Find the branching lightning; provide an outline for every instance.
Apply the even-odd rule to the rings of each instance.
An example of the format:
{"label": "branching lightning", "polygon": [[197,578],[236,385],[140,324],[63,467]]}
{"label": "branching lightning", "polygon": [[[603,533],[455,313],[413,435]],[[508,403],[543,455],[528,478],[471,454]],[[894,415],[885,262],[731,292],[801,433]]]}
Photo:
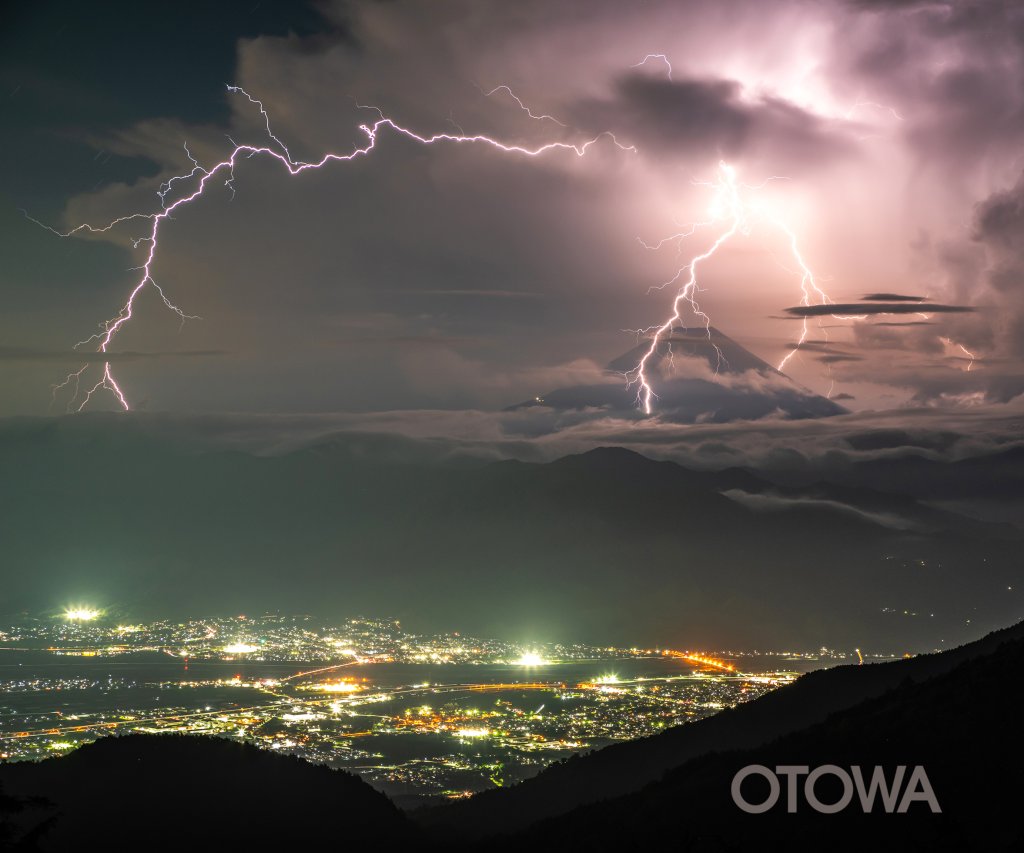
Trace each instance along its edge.
{"label": "branching lightning", "polygon": [[[272,130],[269,116],[263,104],[240,87],[228,85],[228,91],[242,96],[259,109],[271,145],[236,144],[228,157],[206,169],[193,157],[186,144],[185,152],[193,167],[189,172],[170,178],[158,188],[160,211],[151,213],[134,213],[119,217],[102,226],[83,224],[63,233],[25,214],[33,222],[62,237],[70,237],[80,233],[101,234],[128,223],[149,222],[148,232],[132,239],[133,246],[148,245],[144,263],[138,268],[140,275],[118,313],[100,325],[101,331],[77,343],[75,349],[95,344],[98,353],[107,353],[116,336],[133,317],[138,297],[148,287],[155,290],[167,308],[176,314],[182,322],[198,318],[185,312],[170,300],[153,276],[162,226],[178,211],[201,197],[207,189],[219,181],[234,193],[235,168],[239,161],[261,156],[275,159],[293,176],[319,169],[331,163],[352,161],[370,154],[374,149],[381,133],[387,131],[424,145],[443,143],[485,145],[509,154],[534,157],[553,151],[570,151],[581,157],[596,143],[605,138],[622,150],[636,153],[636,147],[621,143],[612,132],[603,132],[583,142],[552,141],[533,147],[505,143],[484,134],[446,133],[423,135],[399,124],[375,107],[359,107],[374,110],[379,117],[373,122],[358,126],[366,141],[345,153],[326,153],[318,160],[309,162],[294,159],[288,148]],[[88,361],[52,387],[54,402],[61,391],[70,392],[67,409],[81,412],[101,389],[110,392],[125,411],[131,409],[126,394],[115,378],[109,361],[101,361],[102,371],[97,381],[83,379],[93,362]],[[532,119],[551,121],[565,127],[552,116],[534,114],[508,86],[498,86],[486,95],[505,90]],[[193,181],[191,189],[172,199],[175,188]]]}
{"label": "branching lightning", "polygon": [[567,127],[567,125],[551,115],[543,114],[539,115],[534,113],[512,90],[508,85],[500,85],[488,91],[483,93],[486,97],[490,97],[500,91],[504,92],[515,101],[520,108],[532,119],[539,121],[546,120],[550,121],[563,128]]}
{"label": "branching lightning", "polygon": [[892,118],[901,122],[905,119],[896,109],[888,105],[874,101],[866,100],[859,100],[853,104],[843,113],[843,117],[847,120],[852,120],[853,114],[859,110],[866,110],[864,109],[879,111],[887,114]]}
{"label": "branching lightning", "polygon": [[[780,177],[775,175],[756,187],[738,183],[734,168],[721,161],[716,180],[704,183],[713,190],[710,220],[694,223],[654,244],[641,243],[648,249],[659,249],[667,243],[676,243],[680,255],[684,239],[704,229],[720,226],[721,230],[708,249],[694,257],[671,278],[654,289],[678,285],[671,313],[662,325],[636,330],[637,336],[650,335],[650,345],[637,365],[627,376],[629,383],[637,386],[637,402],[646,414],[651,414],[656,396],[649,375],[650,362],[662,343],[676,327],[684,328],[684,312],[687,308],[704,325],[721,365],[723,355],[711,338],[710,319],[698,303],[698,268],[736,235],[748,236],[755,221],[765,221],[782,232],[798,269],[801,293],[800,305],[834,304],[805,260],[795,233],[783,220],[744,198],[743,191],[757,188]],[[857,110],[881,111],[899,122],[904,119],[893,107],[873,101],[857,100],[842,116],[849,122]],[[805,316],[799,338],[776,368],[781,372],[806,341],[809,331],[808,320]],[[673,67],[666,54],[652,52],[630,67],[637,68],[655,61],[665,65],[669,82],[673,79]],[[836,319],[863,320],[867,315],[831,315]],[[668,342],[668,357],[671,365],[672,349]],[[821,329],[827,341],[827,330]]]}
{"label": "branching lightning", "polygon": [[[710,317],[702,310],[698,301],[698,272],[701,265],[715,255],[722,246],[738,235],[749,235],[754,224],[762,221],[782,231],[800,275],[801,305],[835,303],[820,286],[818,280],[805,260],[794,232],[785,222],[759,205],[745,199],[745,191],[760,189],[769,181],[782,180],[779,176],[770,177],[757,186],[738,182],[735,168],[720,161],[715,181],[697,183],[713,189],[709,219],[691,224],[680,231],[651,244],[640,241],[645,248],[656,250],[668,243],[675,243],[681,254],[683,241],[699,231],[717,227],[721,229],[709,248],[695,256],[669,279],[655,289],[664,289],[674,285],[678,287],[670,315],[662,324],[637,331],[638,335],[650,335],[650,345],[635,368],[628,375],[629,384],[637,386],[637,402],[646,414],[651,414],[656,396],[649,373],[651,360],[675,328],[685,328],[685,313],[688,309],[704,326],[721,362],[722,354],[712,339]],[[781,371],[805,341],[809,332],[808,319],[804,317],[801,334],[793,349],[781,360],[777,369]],[[863,317],[834,315],[840,319],[863,319]]]}
{"label": "branching lightning", "polygon": [[[259,110],[266,144],[239,144],[230,139],[233,149],[226,158],[211,166],[202,166],[185,143],[184,150],[192,169],[163,181],[157,191],[159,208],[152,212],[137,212],[118,217],[104,225],[83,224],[62,232],[25,214],[34,223],[61,237],[102,233],[139,223],[147,224],[142,234],[131,238],[133,248],[146,247],[138,277],[117,314],[100,324],[100,331],[74,344],[75,351],[94,346],[96,353],[107,354],[119,332],[134,318],[138,296],[148,288],[154,290],[168,310],[176,314],[181,323],[199,318],[176,305],[153,276],[162,228],[176,213],[199,198],[211,187],[224,186],[234,194],[235,168],[241,162],[257,157],[272,158],[292,176],[321,169],[331,163],[352,161],[371,154],[381,134],[388,132],[426,146],[443,143],[484,145],[506,154],[533,157],[556,151],[573,152],[580,158],[595,144],[606,138],[621,150],[635,152],[635,146],[623,144],[608,130],[581,142],[551,141],[533,147],[506,143],[485,134],[467,134],[449,113],[447,121],[455,131],[424,135],[397,123],[377,108],[356,104],[377,114],[374,121],[357,125],[364,140],[343,153],[329,152],[312,161],[298,160],[272,128],[270,115],[262,102],[237,85],[226,88]],[[671,363],[671,334],[677,328],[685,328],[688,312],[702,324],[721,364],[724,357],[712,338],[711,319],[699,306],[699,274],[705,263],[736,236],[748,236],[756,225],[765,224],[781,233],[794,264],[793,274],[799,277],[800,306],[835,304],[806,261],[793,228],[760,201],[747,196],[770,182],[785,179],[775,175],[754,186],[739,182],[735,168],[721,161],[714,180],[696,183],[712,190],[709,216],[651,244],[640,242],[653,251],[673,242],[682,256],[685,241],[699,232],[712,231],[716,234],[709,247],[689,259],[672,277],[651,289],[677,288],[668,317],[661,324],[635,331],[650,338],[650,345],[626,379],[636,390],[637,405],[647,414],[652,414],[657,397],[651,373],[652,361],[664,343]],[[84,363],[51,386],[53,403],[65,398],[68,411],[82,411],[100,391],[109,392],[123,410],[130,410],[128,398],[113,374],[112,361],[99,356],[83,358]],[[549,122],[563,129],[568,126],[552,115],[535,113],[508,85],[500,85],[481,93],[485,96],[505,95],[536,123]],[[809,338],[809,317],[804,316],[799,337],[776,367],[781,372]],[[857,109],[883,110],[899,121],[903,119],[893,108],[870,101],[858,101],[846,112],[847,121]],[[652,62],[664,63],[670,82],[674,68],[665,53],[646,54],[633,68]],[[973,368],[975,356],[960,344],[946,339],[947,346],[958,347],[969,361],[965,370]],[[867,315],[830,315],[839,320],[864,320]]]}
{"label": "branching lightning", "polygon": [[665,54],[659,53],[657,54],[648,54],[639,61],[630,66],[634,68],[640,67],[644,65],[649,61],[655,60],[659,60],[665,64],[667,71],[667,78],[670,82],[673,80],[672,76],[673,70],[671,62]]}
{"label": "branching lightning", "polygon": [[958,349],[962,352],[968,363],[964,369],[965,372],[971,372],[976,359],[976,355],[970,351],[962,344],[947,337],[941,337],[940,339],[946,346]]}

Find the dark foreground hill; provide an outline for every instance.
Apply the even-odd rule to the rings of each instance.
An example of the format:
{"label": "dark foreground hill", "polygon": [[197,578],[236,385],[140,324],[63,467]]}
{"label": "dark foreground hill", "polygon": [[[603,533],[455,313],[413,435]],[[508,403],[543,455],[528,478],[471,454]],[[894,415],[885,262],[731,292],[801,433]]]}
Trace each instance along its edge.
{"label": "dark foreground hill", "polygon": [[[677,851],[865,851],[1024,851],[1024,824],[1020,817],[1020,775],[1024,751],[1024,734],[1020,722],[1022,692],[1019,683],[1024,667],[1024,638],[1003,643],[995,652],[966,662],[950,672],[919,683],[908,678],[896,689],[831,717],[824,722],[754,750],[714,753],[692,760],[639,792],[587,806],[535,825],[513,837],[487,841],[487,849],[523,850],[541,842],[551,849],[606,850],[669,849]],[[763,814],[748,814],[737,807],[730,789],[736,772],[751,765],[815,768],[834,764],[851,775],[855,765],[868,780],[876,766],[882,767],[890,786],[900,765],[907,779],[918,765],[924,768],[927,782],[913,785],[913,790],[933,795],[939,814],[925,801],[903,800],[908,784],[898,786],[891,813],[876,796],[873,808],[864,809],[854,782],[851,803],[836,813],[823,813],[810,806],[804,795],[805,775],[796,784],[795,813],[788,813],[787,776],[779,777],[779,802]],[[831,773],[811,791],[825,805],[843,802],[843,786]],[[771,796],[766,779],[753,776],[740,790],[746,801],[759,806]]]}
{"label": "dark foreground hill", "polygon": [[332,849],[347,844],[373,844],[379,849],[399,849],[416,834],[407,820],[389,800],[352,775],[223,739],[169,735],[135,735],[102,739],[62,758],[39,762],[0,765],[0,782],[7,799],[21,798],[23,807],[11,816],[14,826],[0,837],[0,849],[59,851],[72,850],[220,850],[268,850],[273,845],[329,844]]}
{"label": "dark foreground hill", "polygon": [[[881,664],[839,667],[808,673],[790,686],[708,718],[669,730],[654,736],[614,746],[552,766],[534,778],[511,788],[486,791],[470,799],[412,813],[415,820],[434,831],[474,838],[494,834],[496,826],[511,832],[583,805],[638,791],[691,759],[713,752],[757,747],[824,721],[827,717],[895,689],[908,680],[919,682],[949,673],[963,663],[990,655],[1005,642],[1024,642],[1024,622],[947,652]],[[970,701],[981,704],[1008,702],[1019,688],[1011,672],[1004,680],[991,686],[991,692],[972,696]],[[919,713],[920,709],[908,707],[907,714]],[[961,723],[970,726],[970,714]]]}
{"label": "dark foreground hill", "polygon": [[[773,850],[918,850],[995,851],[1024,849],[1024,830],[1017,805],[1024,741],[1020,720],[1024,666],[1024,622],[952,651],[891,663],[820,671],[751,703],[652,738],[608,748],[556,766],[512,789],[480,795],[466,802],[413,813],[411,822],[382,795],[348,774],[223,740],[173,736],[128,736],[101,740],[62,759],[0,766],[0,848],[14,844],[4,829],[23,841],[16,849],[261,850],[280,845],[373,845],[374,849],[517,850],[539,848],[602,850],[665,849],[688,851]],[[923,766],[942,813],[933,814],[926,802],[911,802],[905,814],[887,814],[880,804],[865,814],[857,797],[839,814],[819,814],[808,805],[798,784],[797,814],[786,813],[787,785],[782,778],[780,804],[764,814],[746,815],[734,802],[729,788],[736,771],[751,764],[860,767],[868,778],[877,764],[891,781],[898,766]],[[835,802],[841,791],[828,776],[816,790],[824,803]],[[744,789],[752,803],[764,799],[768,784],[755,778]],[[8,820],[12,797],[21,799],[21,809]]]}

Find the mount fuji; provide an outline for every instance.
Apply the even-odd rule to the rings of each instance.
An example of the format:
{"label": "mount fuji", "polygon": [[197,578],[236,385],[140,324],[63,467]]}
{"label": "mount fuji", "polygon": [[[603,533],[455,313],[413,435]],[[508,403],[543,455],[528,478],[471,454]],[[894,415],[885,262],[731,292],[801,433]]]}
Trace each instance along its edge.
{"label": "mount fuji", "polygon": [[[754,420],[769,416],[797,419],[829,417],[848,412],[842,406],[802,386],[713,327],[678,331],[659,342],[654,354],[647,362],[647,376],[656,394],[653,409],[662,419],[682,423],[710,422],[721,423],[739,420]],[[649,347],[645,342],[608,363],[604,381],[559,388],[509,408],[515,410],[533,407],[545,407],[557,410],[604,410],[617,416],[643,417],[637,402],[636,385],[628,385],[627,380]]]}

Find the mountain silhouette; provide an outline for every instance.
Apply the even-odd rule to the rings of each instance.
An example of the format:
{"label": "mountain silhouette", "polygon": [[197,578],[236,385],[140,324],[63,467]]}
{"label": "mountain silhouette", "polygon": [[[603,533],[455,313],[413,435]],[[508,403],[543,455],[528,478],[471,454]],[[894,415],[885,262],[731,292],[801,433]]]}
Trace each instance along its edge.
{"label": "mountain silhouette", "polygon": [[59,851],[76,849],[168,851],[173,850],[267,850],[271,845],[324,844],[376,844],[392,850],[412,839],[416,830],[387,798],[353,775],[219,738],[176,735],[128,735],[101,739],[62,758],[0,765],[0,787],[20,801],[21,808],[8,816],[7,839],[0,831],[0,849]]}
{"label": "mountain silhouette", "polygon": [[[1019,674],[1024,670],[1024,635],[1017,629],[989,653],[964,660],[950,671],[919,681],[907,671],[898,684],[880,695],[827,717],[824,721],[753,749],[706,753],[687,762],[637,792],[593,803],[532,825],[524,831],[486,840],[487,850],[522,850],[537,845],[581,850],[668,849],[683,851],[830,851],[836,853],[872,850],[984,852],[1024,850],[1024,828],[1019,819],[1020,766],[1024,755],[1024,734],[1021,730]],[[887,813],[880,802],[865,810],[856,794],[848,807],[834,814],[819,813],[803,800],[803,784],[798,785],[793,813],[787,813],[786,778],[781,779],[780,805],[762,814],[746,814],[734,802],[730,787],[737,772],[752,765],[770,768],[835,766],[850,772],[856,766],[869,779],[878,766],[890,781],[902,765],[905,777],[921,766],[940,813],[923,803],[907,803],[905,813]],[[833,785],[819,785],[816,793],[824,803],[838,803],[844,791],[835,779],[826,777]],[[766,783],[756,789],[747,802],[760,803],[769,797]]]}
{"label": "mountain silhouette", "polygon": [[1024,622],[953,650],[893,662],[860,666],[843,666],[807,673],[793,684],[754,701],[647,738],[616,745],[548,767],[537,776],[514,787],[483,792],[468,800],[425,809],[413,814],[420,824],[451,834],[474,838],[495,834],[495,826],[510,833],[575,808],[636,792],[688,761],[713,752],[754,748],[808,727],[819,725],[832,715],[892,691],[907,680],[921,681],[945,675],[964,663],[993,654],[1004,642],[1024,643]]}
{"label": "mountain silhouette", "polygon": [[[829,417],[847,412],[843,407],[803,387],[716,329],[712,327],[676,331],[658,342],[645,371],[657,396],[654,406],[661,419],[681,423],[753,420],[772,415],[795,419]],[[607,381],[566,387],[549,391],[532,400],[512,406],[510,410],[542,406],[563,410],[599,409],[626,416],[639,414],[636,383],[627,383],[651,345],[645,342],[613,360],[607,367]]]}

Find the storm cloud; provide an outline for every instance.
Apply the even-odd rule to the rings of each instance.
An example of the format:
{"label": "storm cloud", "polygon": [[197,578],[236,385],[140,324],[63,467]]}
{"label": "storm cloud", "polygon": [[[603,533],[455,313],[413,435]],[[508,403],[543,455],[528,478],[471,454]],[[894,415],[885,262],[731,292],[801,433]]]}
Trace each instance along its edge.
{"label": "storm cloud", "polygon": [[[672,289],[658,289],[710,243],[705,228],[653,251],[643,248],[705,220],[722,160],[772,213],[701,266],[701,306],[721,329],[770,363],[781,363],[800,333],[772,319],[784,311],[811,324],[837,311],[869,319],[828,321],[837,350],[825,364],[809,350],[787,361],[786,372],[819,394],[834,390],[865,409],[921,405],[962,406],[1011,399],[1024,390],[1020,164],[1014,160],[1024,141],[1024,14],[1016,3],[707,3],[413,3],[324,3],[316,25],[239,34],[230,79],[263,102],[274,134],[301,160],[366,143],[359,126],[383,112],[420,133],[481,132],[515,145],[596,141],[582,158],[561,150],[530,159],[471,145],[425,147],[383,130],[372,156],[291,178],[273,159],[244,158],[232,182],[177,213],[164,230],[153,276],[175,303],[203,319],[184,324],[149,292],[119,338],[118,372],[130,396],[159,409],[199,411],[369,411],[389,409],[499,409],[555,388],[563,377],[600,371],[670,313]],[[77,129],[89,162],[112,163],[98,184],[63,191],[49,160],[25,158],[18,166],[50,194],[67,200],[49,218],[26,198],[17,201],[60,229],[160,209],[156,191],[171,177],[220,160],[236,142],[267,144],[267,120],[251,102],[223,91],[215,115],[176,103]],[[12,294],[1,327],[8,353],[62,353],[120,310],[146,248],[144,221],[66,241],[20,220],[16,239],[27,244],[2,276]],[[57,358],[3,357],[4,413],[45,412]],[[803,293],[783,223],[835,305],[795,305]],[[923,313],[929,321],[877,322],[877,315]],[[163,354],[223,352],[231,359],[169,358]],[[22,90],[46,109],[45,90]],[[667,60],[641,62],[655,51]]]}

